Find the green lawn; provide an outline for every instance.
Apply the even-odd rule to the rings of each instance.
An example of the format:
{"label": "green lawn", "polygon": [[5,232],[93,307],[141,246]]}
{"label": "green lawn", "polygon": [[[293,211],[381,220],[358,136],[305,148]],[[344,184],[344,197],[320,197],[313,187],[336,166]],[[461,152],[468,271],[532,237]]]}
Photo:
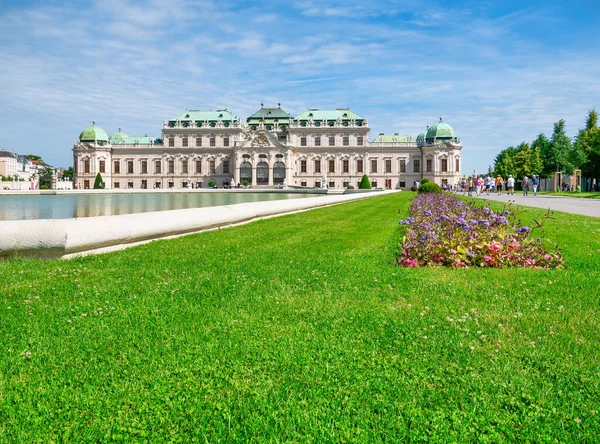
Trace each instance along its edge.
{"label": "green lawn", "polygon": [[[545,224],[548,240],[562,245],[566,270],[492,269],[404,269],[393,265],[400,233],[397,220],[406,217],[412,193],[405,192],[150,244],[119,252],[67,261],[14,260],[0,263],[0,442],[200,441],[205,442],[372,442],[425,441],[492,442],[507,441],[552,442],[594,442],[600,434],[600,219],[563,214]],[[521,215],[524,222],[544,212],[533,209]]]}
{"label": "green lawn", "polygon": [[600,192],[562,192],[542,191],[538,191],[538,194],[544,195],[559,196],[578,198],[585,198],[600,199]]}

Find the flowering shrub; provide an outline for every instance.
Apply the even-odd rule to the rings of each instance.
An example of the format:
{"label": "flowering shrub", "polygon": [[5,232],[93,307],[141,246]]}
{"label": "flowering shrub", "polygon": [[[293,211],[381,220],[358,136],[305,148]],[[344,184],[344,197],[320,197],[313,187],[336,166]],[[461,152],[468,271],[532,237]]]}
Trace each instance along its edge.
{"label": "flowering shrub", "polygon": [[535,240],[530,237],[531,227],[521,226],[511,221],[515,219],[514,214],[507,210],[495,213],[488,207],[479,207],[472,204],[466,204],[454,197],[442,194],[430,193],[423,193],[416,196],[409,210],[410,216],[398,223],[407,227],[401,245],[401,255],[397,260],[399,265],[407,267],[415,267],[431,265],[442,265],[456,267],[476,266],[481,267],[507,267],[518,266],[536,268],[551,268],[563,266],[563,259],[557,247],[554,252],[548,252],[540,239]]}

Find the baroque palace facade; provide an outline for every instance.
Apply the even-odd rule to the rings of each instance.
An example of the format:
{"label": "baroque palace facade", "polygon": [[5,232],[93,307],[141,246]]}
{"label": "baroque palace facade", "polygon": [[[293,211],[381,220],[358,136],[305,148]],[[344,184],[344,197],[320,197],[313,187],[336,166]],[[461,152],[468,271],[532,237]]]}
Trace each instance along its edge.
{"label": "baroque palace facade", "polygon": [[214,111],[187,111],[163,124],[162,138],[131,136],[119,131],[111,136],[94,124],[82,132],[73,147],[74,183],[78,188],[92,188],[96,175],[100,173],[107,189],[208,188],[211,181],[219,188],[246,184],[255,187],[279,187],[283,186],[345,188],[352,186],[357,188],[363,175],[367,174],[374,188],[409,188],[417,181],[427,178],[441,185],[457,185],[461,178],[461,144],[453,129],[442,121],[428,128],[415,139],[410,136],[380,134],[371,142],[368,120],[347,109],[323,110],[309,109],[295,118],[279,108],[262,107],[243,122],[226,109]]}

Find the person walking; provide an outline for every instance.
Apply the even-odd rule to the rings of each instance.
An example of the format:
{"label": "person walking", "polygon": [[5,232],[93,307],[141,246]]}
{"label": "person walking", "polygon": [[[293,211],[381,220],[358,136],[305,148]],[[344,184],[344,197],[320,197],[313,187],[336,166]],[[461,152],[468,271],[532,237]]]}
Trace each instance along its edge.
{"label": "person walking", "polygon": [[481,176],[478,176],[476,180],[476,195],[479,196],[480,196],[482,188],[483,182]]}
{"label": "person walking", "polygon": [[490,195],[491,188],[492,184],[492,180],[489,174],[488,174],[485,179],[485,185],[486,195]]}
{"label": "person walking", "polygon": [[507,180],[507,191],[509,195],[514,195],[514,187],[515,181],[511,174]]}
{"label": "person walking", "polygon": [[529,181],[528,177],[526,176],[525,175],[522,181],[523,196],[527,196],[528,195]]}
{"label": "person walking", "polygon": [[501,195],[504,183],[503,179],[499,174],[496,179],[495,184],[498,195]]}
{"label": "person walking", "polygon": [[534,175],[532,179],[532,185],[534,196],[536,196],[539,182],[539,179],[537,175]]}

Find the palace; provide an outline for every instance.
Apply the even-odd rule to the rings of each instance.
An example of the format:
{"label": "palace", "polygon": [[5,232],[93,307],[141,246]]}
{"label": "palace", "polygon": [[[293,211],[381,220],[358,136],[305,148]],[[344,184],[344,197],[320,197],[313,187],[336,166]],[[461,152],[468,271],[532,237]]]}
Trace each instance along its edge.
{"label": "palace", "polygon": [[156,188],[198,188],[239,186],[266,187],[357,188],[363,175],[368,175],[373,188],[410,188],[415,182],[426,178],[439,184],[456,185],[461,179],[461,144],[452,127],[441,120],[413,139],[410,135],[380,135],[370,141],[369,121],[346,108],[331,110],[308,109],[294,118],[280,107],[268,108],[262,107],[243,122],[226,109],[214,111],[189,110],[170,120],[163,122],[162,137],[130,136],[120,130],[111,136],[95,124],[82,131],[73,147],[74,183],[78,188],[91,188],[99,172],[107,188],[151,189]]}

